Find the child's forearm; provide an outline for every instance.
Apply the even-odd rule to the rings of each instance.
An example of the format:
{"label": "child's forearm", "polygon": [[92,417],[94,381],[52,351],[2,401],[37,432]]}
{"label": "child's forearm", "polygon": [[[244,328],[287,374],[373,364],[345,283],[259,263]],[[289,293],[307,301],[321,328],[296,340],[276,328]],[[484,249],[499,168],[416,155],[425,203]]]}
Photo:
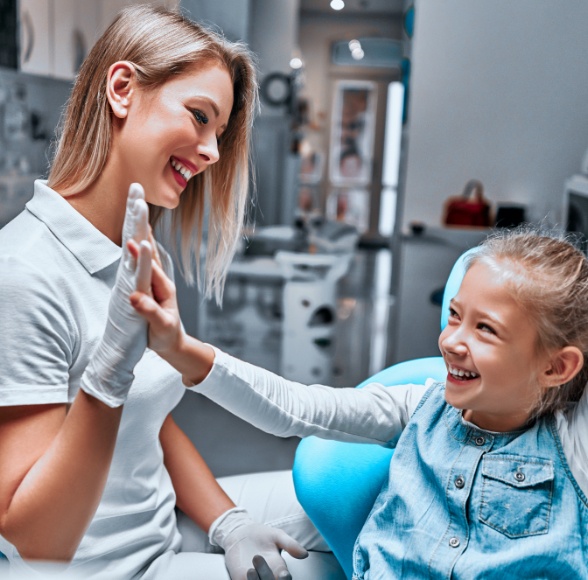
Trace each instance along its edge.
{"label": "child's forearm", "polygon": [[186,386],[192,386],[201,382],[209,373],[212,368],[214,362],[215,354],[212,347],[182,332],[182,334],[177,347],[165,352],[160,352],[159,355],[181,373]]}

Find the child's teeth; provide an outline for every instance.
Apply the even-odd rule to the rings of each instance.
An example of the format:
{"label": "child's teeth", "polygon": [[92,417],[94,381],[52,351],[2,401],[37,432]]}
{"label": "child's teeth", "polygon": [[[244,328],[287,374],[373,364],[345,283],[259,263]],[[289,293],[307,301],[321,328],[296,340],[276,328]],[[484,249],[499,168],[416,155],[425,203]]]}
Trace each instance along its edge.
{"label": "child's teeth", "polygon": [[450,368],[450,372],[455,376],[461,377],[472,378],[477,378],[479,374],[469,371],[468,371],[461,369],[456,369]]}

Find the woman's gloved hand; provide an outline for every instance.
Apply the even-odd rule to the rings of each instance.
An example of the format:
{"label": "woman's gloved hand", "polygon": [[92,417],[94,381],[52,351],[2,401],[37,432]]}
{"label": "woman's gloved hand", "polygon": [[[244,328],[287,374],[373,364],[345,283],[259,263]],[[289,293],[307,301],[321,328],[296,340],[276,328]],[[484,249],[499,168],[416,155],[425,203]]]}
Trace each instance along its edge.
{"label": "woman's gloved hand", "polygon": [[[136,289],[148,293],[150,288],[152,249],[148,241],[149,235],[148,210],[143,189],[138,183],[132,183],[129,189],[122,235],[122,254],[109,304],[106,328],[81,379],[81,389],[111,407],[117,407],[124,403],[134,378],[133,369],[142,356],[147,345],[147,323],[130,304],[129,297]],[[134,240],[140,247],[138,259],[133,258],[128,247],[129,240]]]}
{"label": "woman's gloved hand", "polygon": [[209,531],[210,542],[223,548],[225,552],[225,563],[232,580],[291,580],[291,576],[283,559],[280,554],[281,550],[285,550],[292,556],[299,559],[307,558],[308,552],[301,545],[282,530],[256,522],[250,518],[245,509],[233,507],[214,521]]}

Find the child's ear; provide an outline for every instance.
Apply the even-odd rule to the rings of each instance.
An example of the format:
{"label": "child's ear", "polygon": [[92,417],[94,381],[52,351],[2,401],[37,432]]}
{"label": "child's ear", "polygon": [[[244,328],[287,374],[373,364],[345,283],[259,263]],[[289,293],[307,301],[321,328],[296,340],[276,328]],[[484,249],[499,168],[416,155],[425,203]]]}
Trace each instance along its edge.
{"label": "child's ear", "polygon": [[576,346],[567,346],[553,353],[550,359],[548,367],[543,371],[541,379],[542,386],[547,388],[552,387],[557,387],[566,383],[574,378],[582,368],[584,363],[584,357],[582,352]]}
{"label": "child's ear", "polygon": [[136,73],[134,65],[127,61],[118,61],[110,66],[107,77],[106,94],[113,112],[116,117],[124,119],[127,115],[129,106],[135,85]]}

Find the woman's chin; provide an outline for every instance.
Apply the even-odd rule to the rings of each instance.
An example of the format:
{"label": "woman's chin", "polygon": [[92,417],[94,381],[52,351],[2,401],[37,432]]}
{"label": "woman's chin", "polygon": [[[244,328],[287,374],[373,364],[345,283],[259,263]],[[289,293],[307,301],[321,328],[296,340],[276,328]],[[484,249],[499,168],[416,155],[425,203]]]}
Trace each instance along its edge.
{"label": "woman's chin", "polygon": [[180,202],[180,195],[174,192],[173,194],[164,196],[158,196],[151,199],[147,199],[148,203],[154,206],[162,208],[171,210],[175,209],[179,206]]}

